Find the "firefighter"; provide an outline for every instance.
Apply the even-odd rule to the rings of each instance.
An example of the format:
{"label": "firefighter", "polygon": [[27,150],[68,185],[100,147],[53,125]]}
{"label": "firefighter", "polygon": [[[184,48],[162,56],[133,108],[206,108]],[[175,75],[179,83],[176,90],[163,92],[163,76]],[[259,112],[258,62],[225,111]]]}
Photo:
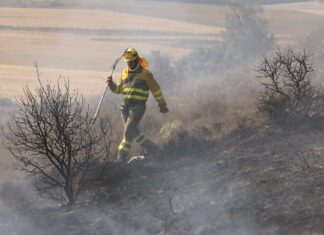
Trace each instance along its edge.
{"label": "firefighter", "polygon": [[124,102],[121,108],[122,118],[125,126],[124,131],[123,138],[118,148],[118,154],[115,162],[125,162],[131,147],[132,142],[135,141],[141,145],[147,154],[153,153],[158,151],[158,147],[147,137],[143,133],[138,130],[138,125],[145,112],[146,106],[146,102],[149,96],[149,89],[157,102],[161,113],[167,113],[168,109],[159,85],[154,78],[151,72],[146,68],[148,65],[147,61],[142,57],[141,58],[134,48],[129,48],[123,53],[123,58],[127,63],[128,67],[122,72],[117,84],[114,83],[111,75],[107,79],[108,85],[113,93],[119,94],[123,94]]}

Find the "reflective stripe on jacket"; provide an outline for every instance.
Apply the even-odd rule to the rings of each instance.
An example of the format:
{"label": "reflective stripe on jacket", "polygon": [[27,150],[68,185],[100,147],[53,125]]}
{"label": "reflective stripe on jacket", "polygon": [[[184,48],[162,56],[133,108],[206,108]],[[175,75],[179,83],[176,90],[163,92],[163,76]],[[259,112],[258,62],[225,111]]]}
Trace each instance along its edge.
{"label": "reflective stripe on jacket", "polygon": [[124,100],[127,101],[147,101],[149,96],[149,91],[150,89],[156,101],[160,103],[165,103],[163,95],[159,85],[154,78],[151,72],[146,68],[140,67],[134,72],[130,72],[128,68],[124,70],[121,74],[118,84],[114,88],[113,92],[117,94],[123,94]]}

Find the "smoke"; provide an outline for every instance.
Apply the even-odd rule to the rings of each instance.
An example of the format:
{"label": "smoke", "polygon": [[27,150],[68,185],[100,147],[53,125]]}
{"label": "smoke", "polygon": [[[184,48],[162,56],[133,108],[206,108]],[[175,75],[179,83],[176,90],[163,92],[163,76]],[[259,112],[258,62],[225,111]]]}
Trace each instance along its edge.
{"label": "smoke", "polygon": [[243,208],[247,205],[252,206],[255,198],[247,180],[229,177],[234,173],[229,170],[225,175],[221,168],[227,163],[223,161],[228,157],[218,159],[218,167],[211,163],[211,159],[180,158],[174,169],[167,167],[177,156],[173,155],[162,161],[158,161],[150,168],[139,165],[130,172],[129,176],[123,176],[123,180],[117,178],[117,185],[113,186],[111,179],[98,189],[93,192],[91,190],[80,198],[79,203],[72,207],[58,206],[40,198],[34,190],[31,184],[26,181],[13,182],[12,180],[6,182],[1,185],[0,196],[0,207],[1,211],[0,222],[1,232],[8,234],[114,234],[163,234],[167,232],[174,234],[182,234],[186,232],[194,234],[212,234],[216,233],[227,234],[237,233],[246,234],[255,234],[259,228],[255,221],[253,213],[239,217],[236,208]]}
{"label": "smoke", "polygon": [[[275,41],[268,27],[268,23],[262,16],[262,12],[250,6],[236,5],[229,21],[225,21],[225,13],[231,14],[230,9],[224,12],[224,8],[203,7],[203,13],[197,14],[197,8],[190,5],[157,5],[131,1],[69,1],[44,1],[42,6],[58,8],[70,8],[107,9],[107,12],[71,11],[58,11],[52,15],[49,10],[44,12],[55,22],[60,22],[60,27],[51,24],[31,26],[0,25],[0,31],[9,30],[35,37],[29,44],[38,46],[23,49],[26,55],[21,57],[24,64],[32,64],[37,57],[40,67],[55,68],[58,76],[61,69],[77,71],[70,77],[71,83],[86,87],[86,90],[95,90],[96,96],[89,97],[89,102],[94,108],[105,85],[105,75],[115,58],[128,47],[134,47],[147,58],[150,64],[149,68],[153,73],[161,86],[168,104],[174,107],[173,114],[164,119],[152,118],[153,122],[146,120],[151,131],[158,134],[161,123],[176,119],[180,119],[194,125],[192,116],[187,116],[183,109],[184,105],[190,105],[202,116],[207,114],[215,124],[224,112],[214,105],[203,110],[199,109],[205,104],[205,99],[241,102],[247,97],[255,94],[258,86],[251,68],[262,55],[272,50]],[[239,177],[236,173],[240,171],[239,160],[230,155],[220,158],[217,154],[210,159],[197,158],[193,159],[183,153],[184,156],[171,156],[170,161],[181,161],[173,171],[168,168],[171,164],[158,162],[159,166],[155,168],[140,168],[124,181],[114,187],[107,181],[102,193],[84,195],[79,204],[71,208],[61,207],[42,200],[32,189],[31,184],[25,181],[14,182],[15,175],[5,176],[3,172],[5,167],[1,166],[0,215],[0,232],[6,234],[157,234],[166,232],[177,234],[257,234],[261,226],[256,222],[257,212],[261,210],[263,196],[259,194],[248,179]],[[111,116],[116,128],[122,129],[119,113],[119,107],[122,102],[122,98],[109,93],[106,97],[102,112]],[[181,24],[187,30],[182,32],[170,26],[176,21],[167,21],[168,25],[163,25],[158,20],[154,22],[156,28],[142,29],[143,25],[153,20],[150,16],[189,22],[194,24]],[[310,35],[308,45],[315,45],[313,51],[321,51],[322,46]],[[113,79],[116,81],[120,72],[126,65],[122,62],[118,67]],[[103,16],[91,25],[86,23],[95,16]],[[186,153],[198,150],[193,143],[188,148]],[[152,102],[149,107],[156,114],[156,104]],[[46,40],[40,39],[34,35],[44,33]],[[232,171],[230,165],[237,160],[237,164]],[[165,173],[158,172],[166,164]],[[221,17],[210,20],[211,14]],[[227,30],[220,36],[219,28]],[[135,24],[131,24],[132,20],[141,19]],[[112,14],[113,10],[124,14]],[[1,160],[5,155],[9,153],[1,153]],[[15,57],[12,63],[19,63]],[[216,159],[218,164],[210,163]],[[239,18],[246,21],[234,21]],[[39,6],[33,1],[32,6]],[[94,72],[89,75],[85,71]],[[208,124],[204,118],[204,124]],[[322,35],[317,37],[323,39]]]}
{"label": "smoke", "polygon": [[[0,228],[1,234],[38,234],[40,230],[37,226],[34,225],[34,217],[30,215],[32,215],[35,210],[39,210],[40,208],[49,205],[44,201],[43,201],[33,189],[33,187],[29,181],[23,180],[19,182],[13,180],[7,181],[1,183],[0,188]],[[17,179],[20,176],[14,175]]]}

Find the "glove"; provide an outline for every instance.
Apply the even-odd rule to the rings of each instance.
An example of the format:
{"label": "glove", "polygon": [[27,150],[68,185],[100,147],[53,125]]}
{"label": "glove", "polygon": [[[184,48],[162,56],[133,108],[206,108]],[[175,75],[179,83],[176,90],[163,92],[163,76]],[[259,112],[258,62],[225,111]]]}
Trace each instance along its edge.
{"label": "glove", "polygon": [[167,104],[165,103],[159,103],[158,105],[160,109],[160,112],[163,113],[167,113],[169,111],[167,107]]}
{"label": "glove", "polygon": [[105,82],[107,82],[109,87],[113,87],[114,83],[113,84],[112,76],[108,76],[107,79],[107,81]]}

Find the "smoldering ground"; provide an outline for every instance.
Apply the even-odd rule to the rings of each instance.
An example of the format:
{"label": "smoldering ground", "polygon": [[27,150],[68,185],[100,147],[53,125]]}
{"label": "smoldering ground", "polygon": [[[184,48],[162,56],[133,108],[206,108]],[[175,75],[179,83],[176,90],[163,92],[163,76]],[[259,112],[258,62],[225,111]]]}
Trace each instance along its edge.
{"label": "smoldering ground", "polygon": [[[160,233],[175,234],[189,233],[194,234],[249,234],[290,232],[303,233],[318,233],[322,230],[321,197],[323,190],[321,183],[323,162],[322,153],[323,136],[321,131],[308,130],[303,133],[287,132],[281,130],[266,129],[248,133],[241,133],[208,146],[208,151],[196,149],[180,155],[169,153],[159,160],[155,160],[149,164],[137,163],[130,169],[117,176],[108,170],[103,177],[105,183],[98,186],[95,193],[90,191],[81,197],[79,203],[72,207],[45,207],[38,209],[16,210],[17,224],[10,220],[11,231],[35,231],[41,234],[67,233],[72,234],[100,234],[104,233],[115,234],[156,234]],[[29,225],[29,230],[23,229]]]}
{"label": "smoldering ground", "polygon": [[[203,234],[209,231],[229,233],[240,231],[248,234],[255,233],[255,225],[252,218],[248,218],[249,225],[239,225],[237,221],[233,221],[230,214],[226,213],[226,207],[231,204],[231,200],[237,197],[234,189],[238,183],[227,183],[228,189],[222,189],[221,195],[211,189],[210,182],[216,183],[214,179],[206,179],[206,172],[199,172],[197,167],[189,168],[186,163],[180,163],[188,167],[175,167],[176,169],[148,173],[149,169],[139,167],[115,187],[111,188],[110,183],[94,196],[87,196],[81,203],[69,208],[61,208],[46,206],[37,209],[36,204],[25,201],[24,197],[31,198],[39,198],[27,191],[31,191],[30,185],[27,190],[23,190],[18,187],[9,188],[3,185],[2,192],[6,191],[7,195],[12,193],[20,196],[20,198],[10,198],[11,202],[5,201],[4,213],[1,219],[2,231],[8,234],[14,233],[21,234],[55,234],[59,233],[68,234],[100,234],[104,233],[115,234],[157,234],[163,232],[177,233],[188,232],[196,234]],[[215,218],[223,220],[220,227],[215,226]],[[239,192],[240,200],[245,197],[241,195],[244,190]]]}

